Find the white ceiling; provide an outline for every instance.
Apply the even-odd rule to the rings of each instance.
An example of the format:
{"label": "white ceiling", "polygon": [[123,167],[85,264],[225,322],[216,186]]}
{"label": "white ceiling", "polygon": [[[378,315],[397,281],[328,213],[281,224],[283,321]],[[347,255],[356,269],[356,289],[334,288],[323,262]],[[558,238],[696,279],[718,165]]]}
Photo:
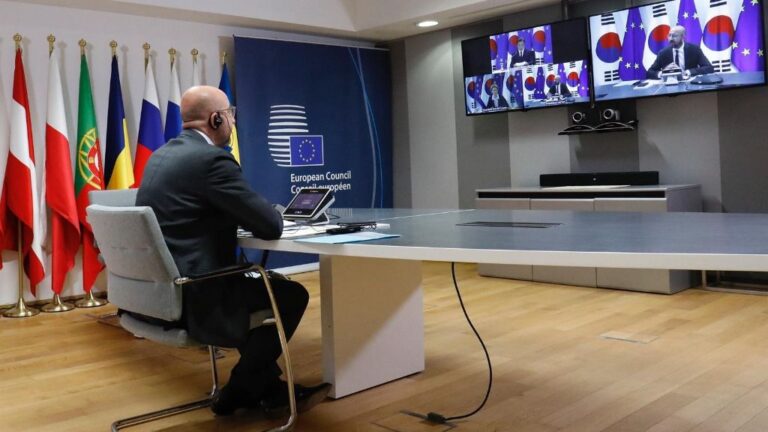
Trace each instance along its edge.
{"label": "white ceiling", "polygon": [[[55,5],[102,11],[168,18],[227,25],[302,32],[377,41],[386,41],[499,16],[517,11],[558,3],[558,0],[223,0],[217,1],[201,0],[17,0],[23,2]],[[420,29],[414,24],[425,19],[434,19],[441,22],[436,28]]]}

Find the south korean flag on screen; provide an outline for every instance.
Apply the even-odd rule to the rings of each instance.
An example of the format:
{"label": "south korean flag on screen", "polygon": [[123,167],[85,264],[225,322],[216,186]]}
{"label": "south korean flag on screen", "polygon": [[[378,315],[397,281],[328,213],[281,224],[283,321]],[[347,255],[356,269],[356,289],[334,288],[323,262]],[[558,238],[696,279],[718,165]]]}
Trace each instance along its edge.
{"label": "south korean flag on screen", "polygon": [[731,62],[733,45],[735,41],[736,25],[742,6],[742,0],[708,0],[709,9],[703,23],[701,49],[704,54],[712,64],[716,72],[723,73],[734,72]]}
{"label": "south korean flag on screen", "polygon": [[626,16],[626,11],[622,12],[610,13],[590,17],[590,28],[599,30],[591,34],[591,44],[593,52],[593,63],[595,83],[597,85],[609,84],[620,80],[618,68],[621,60],[621,53],[622,49],[620,36],[617,32],[617,17]]}

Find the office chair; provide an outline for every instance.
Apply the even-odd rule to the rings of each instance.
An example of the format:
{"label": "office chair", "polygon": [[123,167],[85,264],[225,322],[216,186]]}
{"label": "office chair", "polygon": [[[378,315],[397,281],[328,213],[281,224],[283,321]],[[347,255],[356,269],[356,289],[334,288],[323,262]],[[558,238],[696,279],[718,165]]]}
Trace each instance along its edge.
{"label": "office chair", "polygon": [[[164,344],[179,347],[198,347],[203,345],[189,336],[185,328],[169,328],[167,322],[179,322],[182,312],[183,288],[185,284],[236,274],[257,272],[264,281],[271,304],[271,310],[257,311],[249,320],[257,325],[272,324],[276,326],[285,361],[289,395],[290,416],[285,424],[269,431],[288,431],[293,429],[297,416],[293,382],[293,374],[287,345],[287,341],[270,282],[264,269],[260,266],[249,264],[238,265],[201,275],[180,275],[165,242],[155,215],[150,207],[122,206],[118,207],[93,204],[86,208],[88,218],[108,271],[108,288],[109,300],[121,310],[161,320],[158,324],[135,318],[129,313],[121,313],[120,326],[136,336]],[[204,399],[116,421],[111,425],[114,431],[210,406],[213,397],[218,390],[218,375],[214,347],[209,345],[212,381],[211,393]]]}
{"label": "office chair", "polygon": [[136,196],[139,189],[118,189],[116,190],[96,190],[89,192],[88,196],[89,198],[89,204],[97,204],[105,206],[111,206],[115,207],[126,206],[134,206],[136,201]]}

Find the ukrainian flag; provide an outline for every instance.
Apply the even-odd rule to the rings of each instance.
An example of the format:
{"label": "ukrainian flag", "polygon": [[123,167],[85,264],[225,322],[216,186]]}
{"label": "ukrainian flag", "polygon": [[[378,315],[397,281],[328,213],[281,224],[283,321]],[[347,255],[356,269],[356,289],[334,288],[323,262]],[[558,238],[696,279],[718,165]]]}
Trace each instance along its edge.
{"label": "ukrainian flag", "polygon": [[113,55],[112,59],[107,128],[105,156],[105,177],[107,189],[127,189],[134,186],[134,177],[128,136],[118,68],[117,57]]}
{"label": "ukrainian flag", "polygon": [[[227,64],[223,62],[222,73],[219,85],[219,89],[223,91],[227,96],[231,105],[235,105],[230,83]],[[229,144],[230,150],[236,161],[240,164],[240,157],[238,139],[236,126],[233,126]]]}

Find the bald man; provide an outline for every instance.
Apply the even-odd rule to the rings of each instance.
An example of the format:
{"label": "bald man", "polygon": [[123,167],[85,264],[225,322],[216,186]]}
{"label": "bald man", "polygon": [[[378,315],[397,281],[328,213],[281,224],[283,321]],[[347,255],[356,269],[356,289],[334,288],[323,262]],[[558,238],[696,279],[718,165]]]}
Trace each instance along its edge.
{"label": "bald man", "polygon": [[[235,107],[230,106],[227,96],[215,87],[199,86],[188,89],[181,98],[181,111],[184,131],[153,153],[146,166],[142,183],[137,193],[136,206],[152,206],[165,240],[181,275],[200,274],[235,265],[238,225],[253,233],[255,237],[269,240],[281,237],[283,225],[281,214],[249,186],[233,156],[225,149],[235,122]],[[276,362],[282,352],[275,326],[261,326],[251,329],[250,313],[271,307],[262,281],[240,275],[185,285],[183,292],[183,312],[181,322],[169,324],[186,327],[191,337],[205,344],[238,348],[240,360],[233,369],[228,383],[214,398],[211,408],[218,415],[230,415],[240,408],[261,408],[270,416],[276,417],[287,413],[287,386],[279,379],[281,371]],[[308,301],[307,291],[297,282],[274,278],[273,285],[287,337],[291,337],[300,322]],[[310,388],[300,386],[296,388],[297,406],[304,411],[326,397],[330,386],[325,384]]]}
{"label": "bald man", "polygon": [[682,71],[683,79],[687,79],[693,76],[710,73],[714,72],[714,68],[702,51],[699,46],[684,42],[686,31],[684,27],[679,25],[673,27],[668,34],[669,45],[661,50],[652,66],[647,71],[647,78],[654,79],[660,79],[663,70],[678,68]]}

